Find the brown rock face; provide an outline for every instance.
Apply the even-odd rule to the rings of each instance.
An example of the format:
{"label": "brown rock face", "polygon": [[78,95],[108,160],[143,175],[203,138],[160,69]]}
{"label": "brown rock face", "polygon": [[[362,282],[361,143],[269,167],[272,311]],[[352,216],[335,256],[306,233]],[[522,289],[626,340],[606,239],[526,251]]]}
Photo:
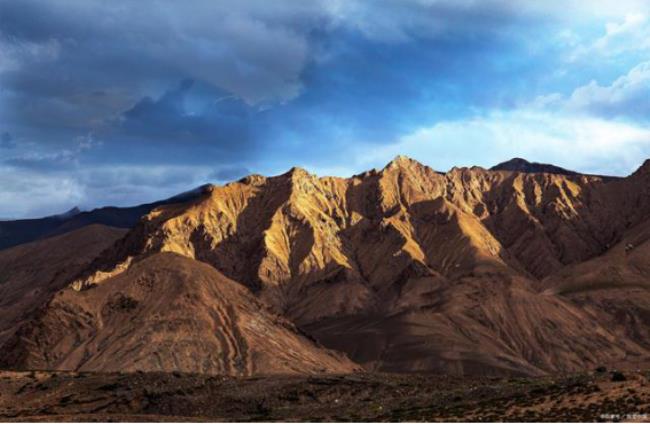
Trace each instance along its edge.
{"label": "brown rock face", "polygon": [[[455,168],[444,175],[406,157],[398,157],[384,168],[348,178],[317,177],[297,168],[277,177],[250,176],[228,185],[211,187],[203,196],[185,203],[161,206],[143,217],[138,225],[75,278],[67,289],[48,305],[47,312],[14,345],[15,361],[66,368],[115,369],[117,357],[128,354],[109,346],[124,344],[135,353],[122,362],[127,369],[186,369],[202,357],[198,371],[234,373],[315,372],[318,360],[328,372],[354,368],[350,362],[310,342],[280,323],[292,322],[329,347],[340,350],[370,370],[530,374],[575,369],[648,357],[650,345],[642,327],[644,312],[632,313],[636,324],[621,324],[620,314],[606,312],[609,293],[596,303],[568,294],[563,278],[582,266],[593,267],[637,227],[650,220],[650,165],[646,164],[630,177],[621,179],[563,173]],[[156,308],[148,302],[139,313],[137,329],[102,315],[118,292],[135,299],[138,279],[154,270],[167,257],[174,266],[147,278],[159,283],[166,303],[185,295],[201,300],[176,306],[173,310],[198,317],[173,329],[151,330],[165,322],[183,322],[175,314],[151,318]],[[64,346],[47,341],[54,328],[92,328]],[[270,323],[263,331],[274,335],[276,351],[257,336],[255,328],[241,325],[257,313]],[[217,322],[245,342],[228,343],[206,336]],[[287,364],[273,366],[266,360],[247,362],[240,354],[225,354],[229,352],[258,351],[254,358],[275,355]],[[639,307],[646,306],[647,288],[636,286]],[[211,318],[210,304],[233,311]],[[140,337],[152,341],[146,346],[119,342]],[[184,339],[188,347],[176,350],[170,344],[175,337]],[[170,274],[183,281],[182,290],[166,279]],[[197,273],[181,279],[174,267]],[[277,353],[288,349],[298,353],[290,358]],[[49,346],[42,353],[23,346]],[[226,293],[215,289],[228,286]]]}

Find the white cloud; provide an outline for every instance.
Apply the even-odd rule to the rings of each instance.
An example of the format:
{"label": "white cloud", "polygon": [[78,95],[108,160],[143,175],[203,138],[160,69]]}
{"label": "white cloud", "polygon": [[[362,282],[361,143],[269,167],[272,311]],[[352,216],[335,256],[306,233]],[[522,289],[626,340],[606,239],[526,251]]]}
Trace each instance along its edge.
{"label": "white cloud", "polygon": [[[396,155],[403,154],[413,157],[443,172],[454,166],[468,166],[477,165],[488,167],[513,157],[523,157],[529,160],[549,163],[586,173],[601,174],[627,175],[634,171],[650,154],[650,60],[639,64],[606,86],[594,81],[576,88],[568,97],[556,92],[541,96],[515,110],[492,110],[484,114],[458,120],[443,121],[433,126],[421,128],[398,139],[395,143],[380,147],[376,145],[364,144],[352,149],[355,160],[351,166],[356,172],[374,167],[381,168]],[[611,27],[609,32],[616,33],[624,29]],[[351,174],[346,167],[344,174]]]}
{"label": "white cloud", "polygon": [[622,22],[608,22],[605,26],[605,34],[594,42],[592,49],[611,54],[618,53],[622,50],[635,49],[637,50],[650,48],[650,41],[646,38],[650,30],[647,18],[644,14],[638,13],[626,15]]}
{"label": "white cloud", "polygon": [[643,14],[637,13],[626,15],[623,23],[611,22],[606,25],[606,35],[602,38],[602,42],[606,43],[608,38],[610,39],[624,33],[632,32],[638,29],[642,25],[646,22],[646,18]]}
{"label": "white cloud", "polygon": [[594,55],[606,58],[612,58],[625,54],[634,52],[638,53],[650,50],[650,21],[648,18],[648,12],[636,12],[634,13],[627,13],[624,17],[619,17],[614,21],[607,21],[604,25],[604,33],[593,41],[593,39],[587,42],[578,42],[574,38],[571,52],[568,56],[568,60],[572,62],[580,60],[593,60]]}
{"label": "white cloud", "polygon": [[68,210],[83,199],[83,188],[73,177],[65,176],[42,175],[42,173],[8,167],[0,167],[0,181],[2,181],[2,190],[0,190],[0,203],[2,207],[2,218],[16,218],[33,217],[62,212]]}
{"label": "white cloud", "polygon": [[610,86],[602,86],[593,80],[588,84],[575,90],[568,101],[569,107],[584,110],[594,110],[616,114],[641,114],[647,117],[650,112],[650,61],[637,65],[626,74],[618,78]]}
{"label": "white cloud", "polygon": [[40,62],[56,60],[59,56],[61,48],[60,43],[53,38],[43,42],[36,42],[21,40],[11,40],[6,37],[2,37],[0,32],[0,73],[8,71],[16,71],[29,64],[36,64]]}
{"label": "white cloud", "polygon": [[610,117],[636,118],[646,122],[650,116],[650,60],[641,63],[629,70],[627,74],[622,75],[608,85],[600,85],[597,81],[593,80],[586,84],[575,89],[570,96],[566,97],[558,93],[554,93],[537,97],[530,106],[534,108],[543,110],[548,109],[562,110],[573,113],[586,113]]}
{"label": "white cloud", "polygon": [[399,139],[397,143],[358,154],[359,161],[367,167],[381,166],[398,154],[408,155],[439,170],[445,171],[453,166],[463,166],[478,165],[487,167],[516,156],[534,161],[551,163],[586,173],[627,175],[640,165],[644,158],[650,156],[650,127],[646,127],[589,117],[570,116],[531,110],[495,111],[483,116],[454,121],[446,121],[427,128],[422,128]]}
{"label": "white cloud", "polygon": [[531,0],[527,2],[523,2],[524,6],[537,12],[551,14],[567,20],[588,18],[595,19],[613,19],[618,20],[625,19],[626,16],[646,13],[650,10],[650,6],[646,0],[549,0],[543,1]]}
{"label": "white cloud", "polygon": [[124,165],[116,166],[107,164],[76,168],[73,175],[62,169],[45,172],[41,169],[10,166],[0,166],[0,180],[3,186],[0,191],[1,219],[34,218],[60,213],[77,206],[83,209],[90,209],[103,206],[131,206],[164,199],[196,187],[210,181],[211,168],[194,166],[134,165]]}

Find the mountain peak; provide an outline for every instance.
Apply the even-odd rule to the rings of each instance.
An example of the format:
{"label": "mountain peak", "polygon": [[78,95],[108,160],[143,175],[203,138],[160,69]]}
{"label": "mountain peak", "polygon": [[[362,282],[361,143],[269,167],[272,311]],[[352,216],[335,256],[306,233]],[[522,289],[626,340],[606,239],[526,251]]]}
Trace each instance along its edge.
{"label": "mountain peak", "polygon": [[204,184],[195,188],[178,194],[166,199],[167,202],[181,203],[199,196],[204,195],[210,193],[214,189],[214,185],[210,184]]}
{"label": "mountain peak", "polygon": [[56,215],[54,215],[54,218],[61,219],[65,219],[70,218],[81,213],[81,210],[76,206],[63,213]]}
{"label": "mountain peak", "polygon": [[524,167],[532,165],[532,163],[527,160],[523,158],[518,157],[514,157],[514,158],[496,165],[497,166],[513,166]]}
{"label": "mountain peak", "polygon": [[492,171],[509,171],[529,173],[544,173],[566,175],[578,175],[578,173],[570,170],[553,165],[535,162],[530,162],[522,158],[516,157],[498,164],[489,169]]}
{"label": "mountain peak", "polygon": [[385,169],[401,169],[408,168],[414,166],[423,166],[418,161],[408,157],[404,155],[398,155],[383,168]]}
{"label": "mountain peak", "polygon": [[261,185],[267,179],[266,177],[259,174],[250,174],[238,180],[239,183],[250,185]]}
{"label": "mountain peak", "polygon": [[303,168],[295,166],[288,171],[283,175],[294,178],[299,178],[306,177],[311,175],[308,171]]}

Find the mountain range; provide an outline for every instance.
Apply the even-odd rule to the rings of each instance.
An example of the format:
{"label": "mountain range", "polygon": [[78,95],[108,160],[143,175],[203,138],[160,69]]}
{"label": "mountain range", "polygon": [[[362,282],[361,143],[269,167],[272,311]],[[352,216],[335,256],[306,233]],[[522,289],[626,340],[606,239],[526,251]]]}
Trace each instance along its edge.
{"label": "mountain range", "polygon": [[0,249],[6,248],[66,233],[91,224],[100,224],[117,228],[132,228],[142,216],[157,207],[162,205],[186,201],[200,195],[208,186],[200,186],[200,187],[164,200],[131,207],[104,207],[95,209],[91,211],[81,211],[78,207],[74,207],[68,211],[61,214],[35,219],[7,220],[0,220]]}
{"label": "mountain range", "polygon": [[517,158],[490,168],[454,168],[443,174],[401,155],[384,167],[347,178],[318,177],[298,167],[272,178],[254,174],[223,186],[209,185],[164,201],[132,208],[107,208],[38,220],[0,222],[0,363],[3,368],[102,371],[177,371],[234,375],[340,373],[364,371],[425,372],[465,375],[535,375],[589,369],[599,366],[641,368],[650,358],[650,160],[626,178],[582,174]]}

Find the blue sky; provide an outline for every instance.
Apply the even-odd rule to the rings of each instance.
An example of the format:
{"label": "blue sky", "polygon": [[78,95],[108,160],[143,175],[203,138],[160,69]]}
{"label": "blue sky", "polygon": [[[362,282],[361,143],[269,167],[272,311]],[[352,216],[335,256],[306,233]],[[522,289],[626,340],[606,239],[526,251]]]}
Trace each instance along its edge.
{"label": "blue sky", "polygon": [[0,217],[31,217],[61,212],[76,205],[86,209],[104,205],[130,205],[164,198],[206,182],[223,183],[249,173],[276,174],[298,165],[318,174],[347,176],[374,167],[381,167],[398,154],[405,154],[444,172],[453,166],[479,165],[487,167],[516,156],[592,173],[627,175],[650,156],[650,2],[629,0],[603,1],[450,0],[310,1],[64,1],[0,0]]}

